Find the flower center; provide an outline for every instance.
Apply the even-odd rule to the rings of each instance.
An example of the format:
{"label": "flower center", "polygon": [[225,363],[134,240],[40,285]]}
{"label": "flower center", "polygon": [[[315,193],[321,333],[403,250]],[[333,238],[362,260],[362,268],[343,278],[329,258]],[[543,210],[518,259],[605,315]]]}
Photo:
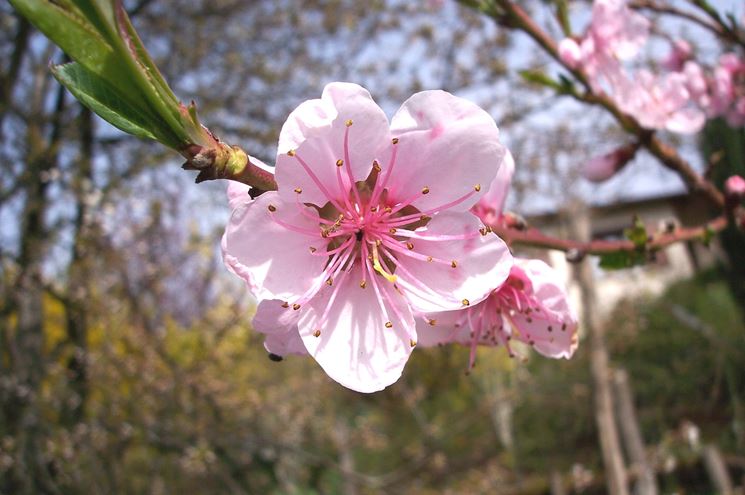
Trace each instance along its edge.
{"label": "flower center", "polygon": [[[328,166],[323,164],[308,164],[294,149],[288,152],[323,194],[328,203],[320,206],[301,201],[303,189],[296,186],[296,207],[303,216],[318,222],[318,231],[291,225],[272,215],[273,220],[289,230],[315,238],[319,236],[329,241],[325,251],[310,247],[312,255],[327,257],[327,262],[320,278],[306,293],[293,302],[292,307],[296,309],[315,296],[325,283],[334,288],[320,321],[322,326],[337,295],[342,280],[353,272],[360,275],[359,287],[364,289],[370,284],[384,314],[390,309],[397,317],[402,318],[391,297],[399,297],[394,293],[404,294],[405,288],[399,287],[399,276],[406,279],[406,283],[430,294],[433,300],[442,297],[411,274],[402,262],[407,258],[458,268],[458,261],[442,259],[417,251],[416,241],[429,241],[440,242],[467,239],[486,235],[490,230],[485,226],[474,232],[460,235],[434,235],[418,230],[428,224],[433,215],[466,201],[480,191],[481,186],[477,184],[463,196],[440,206],[421,211],[412,204],[431,191],[429,186],[424,186],[415,194],[402,200],[389,199],[389,182],[396,166],[399,138],[393,138],[391,157],[385,168],[375,159],[365,181],[355,181],[352,172],[349,149],[349,135],[353,122],[347,119],[343,144],[342,157],[335,161],[337,193],[332,193],[313,171],[315,167]],[[380,277],[393,284],[394,292],[380,285]],[[269,205],[270,214],[276,212],[276,206]],[[386,320],[386,329],[393,326],[392,321]],[[317,216],[311,213],[311,208],[317,209]],[[313,335],[320,336],[320,329]]]}

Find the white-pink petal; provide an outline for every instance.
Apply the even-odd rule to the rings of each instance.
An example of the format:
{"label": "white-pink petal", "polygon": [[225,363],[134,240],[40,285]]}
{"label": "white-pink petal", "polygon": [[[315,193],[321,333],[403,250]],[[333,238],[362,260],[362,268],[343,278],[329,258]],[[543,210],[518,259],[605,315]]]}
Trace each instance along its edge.
{"label": "white-pink petal", "polygon": [[412,350],[412,344],[416,342],[415,322],[411,311],[402,296],[393,289],[392,285],[379,277],[379,289],[385,292],[387,297],[378,299],[370,282],[366,288],[360,288],[358,277],[348,276],[341,281],[335,300],[329,306],[329,300],[336,287],[327,287],[308,304],[299,321],[299,331],[307,349],[331,378],[348,388],[367,393],[381,390],[396,381],[400,376]]}
{"label": "white-pink petal", "polygon": [[[261,195],[257,199],[234,210],[223,238],[223,254],[225,263],[235,273],[246,281],[257,299],[295,300],[317,282],[326,262],[326,257],[314,256],[309,249],[326,250],[327,241],[320,236],[298,233],[279,224],[274,219],[298,229],[304,229],[309,232],[319,232],[316,209],[284,203],[277,192],[268,192]],[[305,209],[307,216],[300,213],[300,208]]]}
{"label": "white-pink petal", "polygon": [[[393,117],[391,124],[391,136],[398,139],[396,160],[389,186],[389,197],[397,201],[407,201],[413,198],[412,204],[422,211],[447,205],[454,211],[465,211],[477,202],[495,176],[504,156],[505,148],[499,143],[499,131],[492,117],[472,102],[443,91],[424,91],[414,95],[407,100]],[[390,151],[380,163],[385,167],[390,161]],[[430,193],[424,195],[420,194],[425,186]]]}
{"label": "white-pink petal", "polygon": [[[388,120],[381,108],[373,101],[367,90],[353,83],[331,83],[325,87],[322,98],[304,102],[291,113],[281,131],[276,166],[276,176],[279,192],[286,201],[294,201],[295,188],[302,190],[301,201],[322,206],[329,201],[329,195],[336,199],[346,196],[350,183],[346,167],[350,168],[353,182],[364,180],[370,173],[373,161],[390,142],[390,134]],[[341,169],[342,189],[338,185],[336,160],[345,160],[345,166]],[[287,155],[292,150],[296,156]],[[346,149],[345,138],[348,133]]]}

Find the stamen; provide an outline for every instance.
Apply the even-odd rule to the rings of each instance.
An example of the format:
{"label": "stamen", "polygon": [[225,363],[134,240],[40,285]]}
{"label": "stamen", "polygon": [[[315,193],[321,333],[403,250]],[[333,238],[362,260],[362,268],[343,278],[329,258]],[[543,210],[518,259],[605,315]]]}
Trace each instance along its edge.
{"label": "stamen", "polygon": [[317,338],[318,337],[322,334],[321,333],[320,329],[316,329],[313,334],[313,336]]}
{"label": "stamen", "polygon": [[414,249],[414,244],[410,242],[406,242],[406,245],[407,249],[412,250]]}
{"label": "stamen", "polygon": [[478,192],[481,190],[481,186],[480,184],[476,184],[474,187],[474,189],[477,193]]}
{"label": "stamen", "polygon": [[276,212],[277,210],[277,209],[274,205],[270,204],[269,203],[268,207],[267,207],[270,212]]}
{"label": "stamen", "polygon": [[399,138],[393,138],[391,143],[395,145],[399,143]]}
{"label": "stamen", "polygon": [[289,304],[286,300],[281,306],[284,308],[289,308]]}
{"label": "stamen", "polygon": [[393,326],[392,322],[390,321],[388,321],[385,323],[385,327],[388,328],[392,328]]}
{"label": "stamen", "polygon": [[470,234],[452,235],[441,234],[439,235],[424,235],[417,231],[413,231],[406,229],[397,229],[397,235],[409,238],[432,241],[442,241],[465,240],[480,236],[480,232],[476,231]]}
{"label": "stamen", "polygon": [[345,125],[348,127],[352,126],[353,125],[353,121],[350,119],[349,119],[345,121]]}
{"label": "stamen", "polygon": [[464,298],[462,301],[461,300],[463,306],[468,306],[470,305],[470,301],[469,300]]}
{"label": "stamen", "polygon": [[352,119],[346,121],[346,126],[343,145],[344,149],[344,161],[347,163],[345,168],[350,185],[359,211],[359,208],[362,204],[361,198],[357,189],[352,172],[351,168],[351,164],[349,152],[349,129],[352,124]]}
{"label": "stamen", "polygon": [[338,210],[343,211],[344,209],[329,192],[322,182],[317,177],[312,170],[304,160],[296,154],[294,150],[291,150],[292,154],[288,153],[289,156],[294,156],[301,165],[306,173],[324,195]]}
{"label": "stamen", "polygon": [[379,172],[383,169],[380,166],[379,162],[376,160],[374,160],[372,165],[373,169],[377,172]]}
{"label": "stamen", "polygon": [[336,166],[338,167],[342,167],[344,165],[344,161],[342,159],[338,159],[336,162]]}
{"label": "stamen", "polygon": [[458,265],[456,260],[452,260],[451,262],[451,266],[452,268],[456,268]]}
{"label": "stamen", "polygon": [[293,304],[292,307],[293,310],[299,310],[301,306],[299,305],[301,304]]}
{"label": "stamen", "polygon": [[300,194],[302,193],[302,188],[298,187],[297,186],[294,190],[295,193]]}
{"label": "stamen", "polygon": [[412,339],[410,339],[410,345],[412,348],[416,346],[417,344],[417,342]]}
{"label": "stamen", "polygon": [[424,195],[428,194],[430,191],[429,187],[426,186],[422,188],[421,193]]}
{"label": "stamen", "polygon": [[373,257],[373,268],[387,280],[392,283],[395,283],[397,280],[397,276],[389,273],[383,268],[380,262],[378,250],[378,244],[374,242],[372,255]]}

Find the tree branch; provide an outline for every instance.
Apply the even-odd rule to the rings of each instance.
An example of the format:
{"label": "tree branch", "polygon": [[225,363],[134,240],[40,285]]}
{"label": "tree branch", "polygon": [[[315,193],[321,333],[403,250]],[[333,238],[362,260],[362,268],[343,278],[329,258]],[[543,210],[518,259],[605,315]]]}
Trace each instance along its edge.
{"label": "tree branch", "polygon": [[566,239],[550,236],[535,228],[526,228],[522,229],[503,225],[494,225],[490,226],[493,232],[510,245],[516,244],[525,246],[559,250],[566,252],[574,251],[580,254],[600,255],[618,252],[637,252],[641,250],[648,252],[655,252],[677,242],[695,240],[703,240],[710,236],[723,230],[728,224],[727,216],[722,215],[702,225],[694,227],[679,227],[672,231],[659,234],[655,236],[650,235],[648,240],[642,248],[629,240],[609,241],[605,240],[579,241]]}
{"label": "tree branch", "polygon": [[521,30],[527,34],[581,83],[585,90],[585,95],[576,93],[575,97],[588,103],[601,106],[611,113],[621,126],[628,132],[635,135],[647,150],[665,166],[678,173],[687,185],[690,190],[703,192],[712,204],[722,210],[725,204],[723,195],[715,186],[695,171],[693,167],[678,154],[676,150],[660,141],[652,130],[645,129],[631,116],[623,112],[607,94],[594,94],[587,76],[581,69],[574,69],[566,65],[559,56],[557,44],[533,19],[523,8],[515,3],[505,0],[498,0],[497,4],[503,10],[502,14],[492,10],[488,14],[498,22],[509,27]]}

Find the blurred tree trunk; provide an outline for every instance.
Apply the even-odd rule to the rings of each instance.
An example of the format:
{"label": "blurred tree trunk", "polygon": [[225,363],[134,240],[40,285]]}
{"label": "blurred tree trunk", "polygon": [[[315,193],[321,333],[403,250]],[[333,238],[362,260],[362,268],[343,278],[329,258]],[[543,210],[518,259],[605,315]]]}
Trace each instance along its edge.
{"label": "blurred tree trunk", "polygon": [[31,26],[25,19],[18,16],[17,24],[13,44],[13,48],[7,68],[0,77],[0,128],[1,128],[11,100],[11,96],[19,75],[21,63],[28,47],[28,43],[31,31]]}
{"label": "blurred tree trunk", "polygon": [[[582,300],[582,316],[581,321],[589,336],[591,374],[593,379],[594,399],[594,413],[597,426],[605,471],[606,484],[610,495],[628,495],[627,475],[614,416],[609,356],[605,339],[605,326],[599,311],[593,273],[590,259],[586,257],[575,266],[574,276],[580,288]],[[591,228],[589,212],[585,206],[578,206],[570,213],[572,236],[577,239],[589,240],[591,236]]]}
{"label": "blurred tree trunk", "polygon": [[618,420],[627,454],[632,465],[631,469],[636,478],[634,491],[635,495],[657,495],[658,491],[656,483],[654,468],[647,457],[635,408],[628,373],[622,369],[617,369],[614,374],[614,383]]}
{"label": "blurred tree trunk", "polygon": [[715,445],[708,445],[703,450],[703,459],[705,467],[715,489],[715,493],[719,495],[731,495],[734,493],[732,483],[725,463],[721,453]]}
{"label": "blurred tree trunk", "polygon": [[83,420],[88,393],[87,360],[87,345],[88,321],[85,303],[87,298],[87,273],[84,253],[87,236],[86,217],[92,189],[92,164],[94,135],[92,113],[82,106],[78,117],[80,125],[80,156],[76,168],[78,176],[74,187],[76,191],[76,211],[73,228],[73,243],[71,260],[68,269],[67,297],[64,302],[66,331],[72,352],[67,361],[68,379],[72,394],[65,403],[61,418],[65,424],[73,425]]}
{"label": "blurred tree trunk", "polygon": [[[706,161],[711,163],[710,178],[718,187],[723,188],[724,183],[731,175],[739,175],[745,178],[745,128],[733,129],[723,119],[716,119],[708,122],[703,131],[701,147]],[[720,235],[719,239],[728,259],[728,265],[723,272],[734,300],[739,306],[743,322],[745,322],[745,231],[731,223]],[[729,387],[734,410],[733,424],[737,445],[741,453],[745,448],[745,413],[740,396],[734,383],[739,375],[735,374],[730,382],[734,384]]]}
{"label": "blurred tree trunk", "polygon": [[[724,183],[731,175],[739,175],[745,177],[745,129],[732,129],[723,119],[716,119],[708,122],[702,133],[702,149],[705,161],[711,163],[710,178],[718,187],[723,188]],[[740,306],[745,319],[745,232],[731,225],[720,234],[721,244],[727,255],[729,263],[725,274],[735,300]]]}
{"label": "blurred tree trunk", "polygon": [[[47,464],[44,453],[43,426],[38,405],[41,381],[45,373],[44,347],[45,341],[42,266],[49,238],[44,216],[48,206],[47,190],[51,170],[56,166],[61,137],[65,104],[65,90],[60,86],[57,91],[50,129],[45,137],[44,94],[38,94],[29,102],[31,109],[27,118],[27,144],[26,169],[22,179],[25,198],[19,236],[18,273],[13,294],[13,304],[17,320],[14,335],[14,364],[12,369],[15,385],[15,394],[10,395],[3,406],[7,429],[17,442],[17,464],[0,486],[8,493],[57,493],[52,480],[54,467]],[[46,86],[39,81],[52,76],[45,71],[34,74],[39,92]]]}

